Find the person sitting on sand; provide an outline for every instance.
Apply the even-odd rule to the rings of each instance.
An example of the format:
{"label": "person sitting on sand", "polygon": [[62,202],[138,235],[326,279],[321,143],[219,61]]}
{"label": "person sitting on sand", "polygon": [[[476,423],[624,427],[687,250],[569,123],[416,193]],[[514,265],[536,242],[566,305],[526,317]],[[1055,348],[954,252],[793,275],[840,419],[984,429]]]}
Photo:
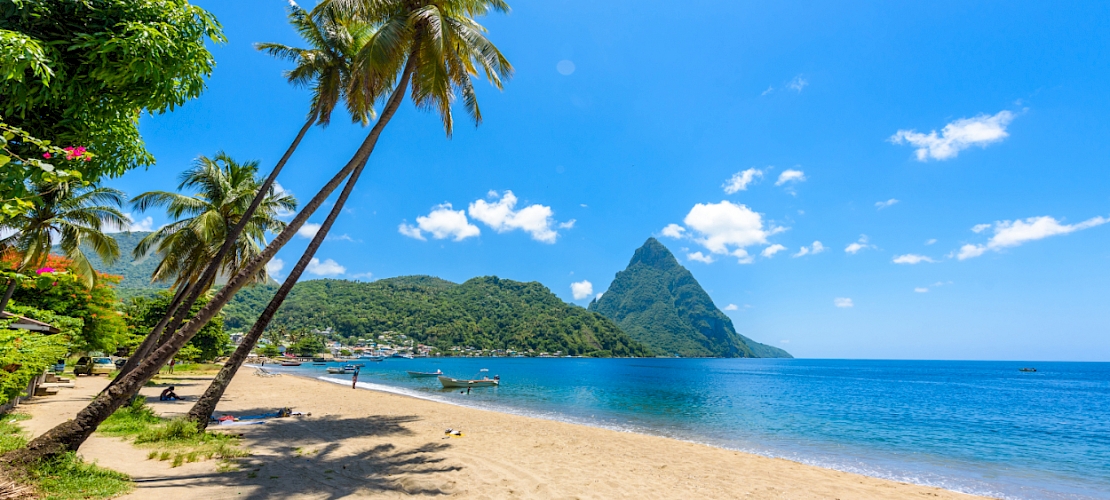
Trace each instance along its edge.
{"label": "person sitting on sand", "polygon": [[171,386],[162,391],[159,397],[159,401],[181,400],[180,396],[177,395],[174,391],[175,386]]}

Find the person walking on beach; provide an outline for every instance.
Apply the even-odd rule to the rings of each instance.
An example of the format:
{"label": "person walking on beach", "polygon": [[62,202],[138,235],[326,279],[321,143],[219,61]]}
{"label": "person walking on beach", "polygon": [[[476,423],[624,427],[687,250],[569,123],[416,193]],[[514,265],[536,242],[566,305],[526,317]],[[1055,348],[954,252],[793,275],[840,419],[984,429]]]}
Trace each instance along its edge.
{"label": "person walking on beach", "polygon": [[169,374],[173,374],[174,370],[174,366],[176,362],[176,358],[170,360],[168,371]]}

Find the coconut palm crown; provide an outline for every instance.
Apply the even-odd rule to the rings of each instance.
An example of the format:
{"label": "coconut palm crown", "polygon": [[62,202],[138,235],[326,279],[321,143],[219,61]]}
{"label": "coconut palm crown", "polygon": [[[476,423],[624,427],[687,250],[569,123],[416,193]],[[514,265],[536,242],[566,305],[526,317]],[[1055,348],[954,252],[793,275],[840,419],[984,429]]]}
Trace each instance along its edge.
{"label": "coconut palm crown", "polygon": [[[162,259],[154,271],[152,281],[174,281],[175,288],[195,282],[204,272],[205,268],[216,256],[229,232],[240,220],[263,182],[257,176],[258,161],[240,163],[221,151],[212,158],[200,156],[191,168],[182,173],[178,190],[195,189],[197,193],[192,196],[174,192],[154,191],[141,194],[132,200],[135,210],[145,211],[155,207],[165,207],[168,216],[175,221],[141,239],[134,251],[134,257],[141,258],[156,252]],[[267,232],[280,232],[287,224],[277,216],[295,211],[296,201],[290,194],[279,191],[272,186],[221,264],[220,274],[232,276],[263,249]],[[264,282],[268,277],[265,269],[260,269],[251,281]],[[212,283],[201,283],[202,288]]]}
{"label": "coconut palm crown", "polygon": [[91,249],[108,265],[119,257],[119,249],[115,240],[106,234],[104,230],[126,228],[131,221],[119,210],[125,197],[121,191],[104,187],[90,187],[74,184],[50,185],[42,184],[32,186],[33,208],[24,213],[13,216],[0,223],[0,230],[12,233],[0,241],[0,246],[14,249],[22,255],[20,270],[27,271],[44,265],[55,242],[59,246],[63,254],[73,262],[72,270],[90,287],[97,279],[96,272],[85,253],[86,249]]}

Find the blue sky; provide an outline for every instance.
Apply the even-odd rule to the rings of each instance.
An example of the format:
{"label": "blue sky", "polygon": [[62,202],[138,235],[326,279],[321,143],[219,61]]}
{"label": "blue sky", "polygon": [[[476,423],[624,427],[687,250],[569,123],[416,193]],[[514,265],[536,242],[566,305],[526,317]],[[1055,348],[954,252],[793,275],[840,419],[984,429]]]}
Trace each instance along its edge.
{"label": "blue sky", "polygon": [[[934,2],[911,5],[870,2],[610,2],[512,1],[513,13],[481,19],[517,70],[503,92],[479,84],[485,123],[475,129],[459,113],[454,138],[446,139],[437,118],[405,104],[389,126],[313,271],[332,277],[362,280],[423,273],[458,281],[483,275],[542,282],[567,301],[582,305],[605,288],[647,237],[656,235],[688,267],[743,334],[805,357],[880,358],[1109,360],[1110,218],[1110,122],[1108,5],[1095,2]],[[223,22],[230,43],[214,48],[218,65],[205,95],[170,114],[143,118],[142,133],[159,164],[110,182],[132,195],[151,189],[168,189],[193,158],[221,150],[272,166],[303,122],[308,94],[284,83],[283,64],[252,50],[256,41],[299,42],[284,20],[284,1],[197,1]],[[279,182],[306,201],[349,156],[367,131],[337,115],[331,127],[312,130]],[[299,237],[278,255],[290,267],[309,239]],[[166,218],[151,213],[134,216],[158,227]]]}

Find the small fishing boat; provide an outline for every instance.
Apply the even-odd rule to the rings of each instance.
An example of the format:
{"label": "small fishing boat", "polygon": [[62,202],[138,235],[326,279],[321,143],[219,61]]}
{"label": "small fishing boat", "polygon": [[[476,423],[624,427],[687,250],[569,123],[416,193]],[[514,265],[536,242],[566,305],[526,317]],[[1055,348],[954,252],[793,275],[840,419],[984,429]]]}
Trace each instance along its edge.
{"label": "small fishing boat", "polygon": [[358,357],[361,359],[374,362],[378,362],[383,361],[386,357],[379,355],[365,355],[365,354]]}
{"label": "small fishing boat", "polygon": [[395,352],[389,357],[394,358],[414,359],[412,358],[414,357],[410,354],[404,354],[399,352]]}
{"label": "small fishing boat", "polygon": [[[480,379],[457,379],[441,375],[437,377],[444,389],[453,388],[495,387],[499,385],[500,377],[496,376],[491,380],[488,376],[484,376]],[[479,373],[488,372],[488,369],[481,369]]]}
{"label": "small fishing boat", "polygon": [[1026,367],[1024,368],[1020,368],[1020,371],[1023,372],[1037,372],[1036,368],[1030,367]]}
{"label": "small fishing boat", "polygon": [[443,374],[441,370],[437,370],[434,372],[406,371],[408,375],[413,378],[422,378],[437,377]]}
{"label": "small fishing boat", "polygon": [[300,366],[301,364],[300,362],[294,361],[283,361],[282,363],[281,361],[281,366]]}
{"label": "small fishing boat", "polygon": [[351,374],[357,372],[358,368],[352,365],[347,365],[340,367],[329,367],[326,369],[327,373],[332,374]]}

